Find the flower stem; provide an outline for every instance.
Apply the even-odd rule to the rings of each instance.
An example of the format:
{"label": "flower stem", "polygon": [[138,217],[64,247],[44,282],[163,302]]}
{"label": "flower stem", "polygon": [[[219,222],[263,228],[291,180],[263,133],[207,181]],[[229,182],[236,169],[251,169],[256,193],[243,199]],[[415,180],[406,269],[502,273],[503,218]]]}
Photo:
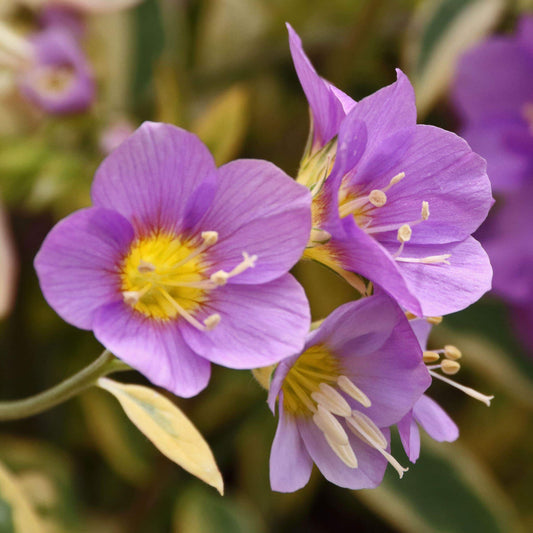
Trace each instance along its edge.
{"label": "flower stem", "polygon": [[115,357],[111,352],[104,350],[100,356],[87,367],[53,387],[43,392],[24,399],[0,402],[0,421],[20,419],[39,414],[73,397],[94,385],[98,378],[119,371],[130,370],[129,366]]}

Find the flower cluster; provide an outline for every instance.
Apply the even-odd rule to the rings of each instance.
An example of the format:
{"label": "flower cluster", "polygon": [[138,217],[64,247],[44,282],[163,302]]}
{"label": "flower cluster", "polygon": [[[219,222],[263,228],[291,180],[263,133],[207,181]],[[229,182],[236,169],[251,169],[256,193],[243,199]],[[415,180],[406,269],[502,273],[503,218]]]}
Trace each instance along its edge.
{"label": "flower cluster", "polygon": [[[353,489],[375,487],[380,483],[389,462],[401,476],[406,470],[390,451],[390,428],[397,425],[410,461],[417,460],[419,447],[417,422],[438,440],[454,440],[458,429],[440,407],[424,395],[433,378],[447,382],[488,403],[490,399],[445,377],[459,370],[458,350],[448,346],[439,352],[428,352],[425,346],[431,323],[474,302],[490,287],[492,271],[486,253],[472,235],[488,213],[493,201],[484,161],[458,136],[435,127],[417,125],[414,92],[406,76],[398,70],[398,81],[357,103],[318,75],[304,53],[298,35],[289,26],[290,46],[297,72],[311,107],[312,129],[296,182],[272,164],[261,160],[237,160],[217,168],[210,153],[195,135],[168,124],[145,123],[113,151],[98,168],[92,188],[93,206],[74,213],[52,228],[34,262],[44,296],[59,315],[75,326],[89,330],[109,350],[158,384],[182,396],[193,396],[209,382],[211,361],[237,370],[277,365],[271,377],[268,402],[280,418],[270,457],[272,488],[279,491],[295,491],[307,483],[314,462],[329,481]],[[303,289],[288,272],[299,259],[313,259],[333,269],[361,292],[361,298],[337,309],[310,332],[310,311]]]}
{"label": "flower cluster", "polygon": [[483,242],[490,255],[494,270],[494,291],[512,305],[519,329],[524,332],[526,341],[533,347],[533,339],[530,332],[533,319],[533,242],[530,236],[533,226],[533,218],[530,207],[533,196],[531,177],[533,170],[533,16],[525,16],[519,23],[514,35],[491,37],[464,55],[458,66],[453,92],[453,102],[463,122],[462,134],[476,151],[487,159],[488,170],[496,192],[501,196],[501,205],[483,233]]}

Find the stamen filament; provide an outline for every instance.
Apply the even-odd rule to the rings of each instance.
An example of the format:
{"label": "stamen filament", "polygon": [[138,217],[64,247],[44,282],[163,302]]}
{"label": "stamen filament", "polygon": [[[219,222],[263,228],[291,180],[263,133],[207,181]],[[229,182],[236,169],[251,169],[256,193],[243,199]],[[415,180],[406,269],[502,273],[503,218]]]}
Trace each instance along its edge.
{"label": "stamen filament", "polygon": [[488,406],[490,406],[490,403],[494,396],[488,396],[481,393],[469,387],[467,387],[456,382],[431,370],[428,370],[431,376],[440,380],[460,390],[471,397],[484,403]]}
{"label": "stamen filament", "polygon": [[447,260],[452,254],[443,254],[441,255],[429,256],[421,258],[397,257],[395,257],[395,260],[401,262],[417,263],[428,264],[437,264],[441,263],[449,265],[450,264]]}
{"label": "stamen filament", "polygon": [[196,319],[182,307],[168,294],[166,290],[158,286],[157,289],[160,293],[173,307],[184,319],[199,330],[202,331],[206,331],[207,327]]}
{"label": "stamen filament", "polygon": [[[373,447],[386,458],[389,463],[394,467],[401,479],[408,468],[403,467],[391,454],[386,451],[387,442],[384,436],[374,423],[365,415],[356,411],[353,411],[352,417],[347,419],[348,426],[354,433],[358,437],[365,441]],[[378,435],[382,436],[382,440],[375,440]]]}
{"label": "stamen filament", "polygon": [[342,390],[352,398],[360,403],[365,407],[371,407],[371,401],[366,394],[353,383],[347,376],[342,375],[337,378],[337,383]]}
{"label": "stamen filament", "polygon": [[158,269],[163,272],[166,270],[171,271],[180,267],[184,265],[207,249],[217,243],[218,237],[218,232],[214,231],[207,231],[200,233],[203,240],[203,243],[192,251],[189,255],[168,269]]}

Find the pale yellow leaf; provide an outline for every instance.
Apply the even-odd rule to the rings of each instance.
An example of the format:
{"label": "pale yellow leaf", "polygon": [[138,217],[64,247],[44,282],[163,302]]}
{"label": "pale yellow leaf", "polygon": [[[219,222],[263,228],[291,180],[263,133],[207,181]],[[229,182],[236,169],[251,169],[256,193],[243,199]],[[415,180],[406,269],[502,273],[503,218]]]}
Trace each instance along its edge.
{"label": "pale yellow leaf", "polygon": [[218,166],[227,162],[236,156],[242,144],[248,124],[249,90],[245,86],[237,84],[216,98],[203,114],[193,123],[191,128],[210,149]]}
{"label": "pale yellow leaf", "polygon": [[34,512],[15,479],[9,471],[0,463],[0,498],[6,502],[11,506],[12,519],[15,533],[43,533],[45,529]]}
{"label": "pale yellow leaf", "polygon": [[106,378],[100,378],[97,383],[101,388],[105,389],[117,398],[126,414],[137,427],[163,454],[189,472],[208,484],[214,487],[223,495],[223,481],[210,448],[202,436],[189,419],[185,416],[181,410],[166,398],[152,389],[144,386],[122,384]]}
{"label": "pale yellow leaf", "polygon": [[433,46],[428,59],[420,71],[418,64],[422,50],[422,35],[433,19],[438,10],[442,7],[443,1],[438,2],[432,1],[422,3],[407,36],[406,51],[409,74],[413,82],[415,90],[419,115],[423,115],[427,113],[435,102],[446,90],[453,77],[458,59],[468,49],[477,43],[494,28],[505,7],[505,0],[478,0],[465,2],[461,10],[450,22],[445,30],[439,35],[437,43]]}

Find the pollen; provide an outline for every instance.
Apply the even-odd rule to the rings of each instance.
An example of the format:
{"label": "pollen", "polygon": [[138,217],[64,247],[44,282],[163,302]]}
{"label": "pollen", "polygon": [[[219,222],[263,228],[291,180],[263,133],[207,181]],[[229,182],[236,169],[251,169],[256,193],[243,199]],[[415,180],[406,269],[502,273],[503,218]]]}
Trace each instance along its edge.
{"label": "pollen", "polygon": [[121,276],[124,301],[146,317],[162,320],[172,319],[180,315],[180,308],[189,313],[195,312],[206,298],[206,290],[197,285],[209,278],[204,274],[207,265],[204,263],[202,253],[194,254],[199,248],[190,242],[183,242],[171,234],[160,233],[134,241],[123,262]]}

